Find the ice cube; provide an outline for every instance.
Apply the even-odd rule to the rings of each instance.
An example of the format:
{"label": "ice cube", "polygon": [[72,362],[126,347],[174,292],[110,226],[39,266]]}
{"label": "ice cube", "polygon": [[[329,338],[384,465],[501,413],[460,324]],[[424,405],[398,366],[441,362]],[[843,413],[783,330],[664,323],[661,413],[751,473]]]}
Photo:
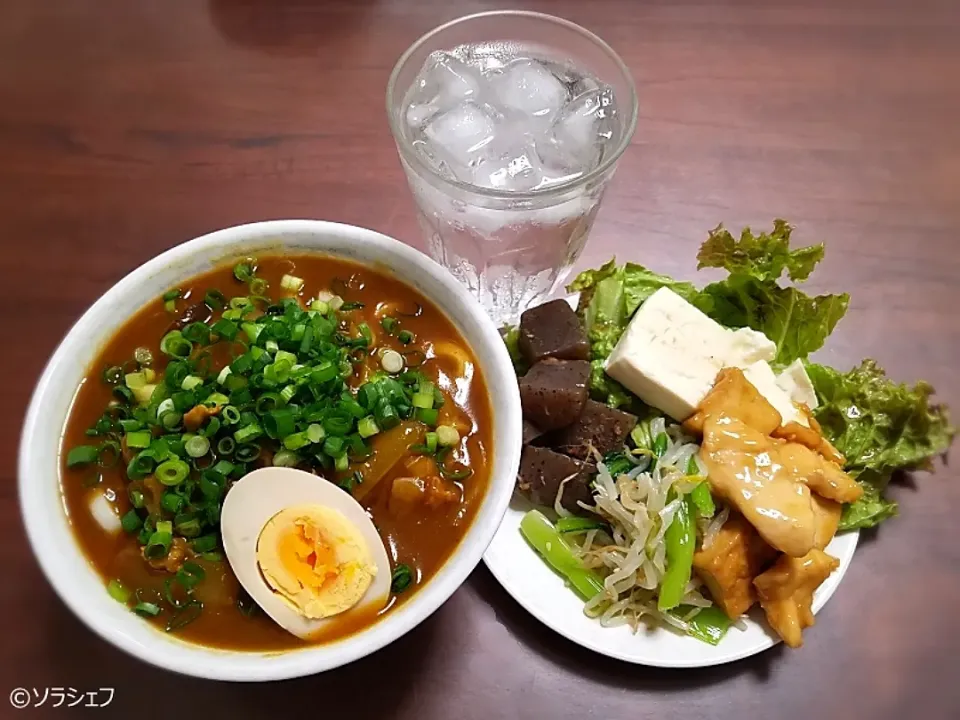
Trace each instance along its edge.
{"label": "ice cube", "polygon": [[582,94],[572,100],[563,107],[553,126],[545,147],[545,158],[567,168],[585,171],[590,169],[598,163],[603,144],[611,139],[613,131],[614,108],[612,90],[608,88],[599,88]]}
{"label": "ice cube", "polygon": [[481,150],[494,139],[496,127],[496,117],[478,103],[468,100],[447,111],[434,116],[424,128],[424,134],[430,146],[430,152],[442,154],[447,162],[464,167],[473,167],[482,159]]}
{"label": "ice cube", "polygon": [[411,127],[420,128],[437,113],[449,110],[462,101],[476,97],[480,89],[480,75],[478,70],[468,65],[450,53],[442,52],[434,52],[428,58],[414,83],[409,97],[406,118]]}
{"label": "ice cube", "polygon": [[550,125],[568,98],[565,86],[543,63],[529,59],[521,59],[510,63],[493,79],[493,88],[501,110],[512,110],[528,118],[535,118],[542,122],[534,124]]}
{"label": "ice cube", "polygon": [[531,142],[520,142],[509,146],[498,152],[488,152],[486,156],[479,164],[474,172],[473,183],[482,187],[517,192],[533,190],[542,184],[543,176],[540,160]]}

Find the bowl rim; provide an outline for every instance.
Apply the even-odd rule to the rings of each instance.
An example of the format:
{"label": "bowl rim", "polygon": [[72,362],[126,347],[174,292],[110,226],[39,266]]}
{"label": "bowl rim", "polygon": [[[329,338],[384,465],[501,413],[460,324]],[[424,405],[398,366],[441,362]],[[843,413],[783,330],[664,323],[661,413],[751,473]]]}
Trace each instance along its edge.
{"label": "bowl rim", "polygon": [[[479,563],[508,508],[520,454],[520,398],[516,382],[503,382],[514,377],[512,362],[495,325],[473,296],[443,267],[413,247],[378,232],[353,225],[320,220],[298,219],[254,222],[216,230],[176,245],[135,268],[101,295],[74,323],[49,359],[33,391],[22,428],[18,458],[18,493],[21,514],[31,549],[51,587],[80,620],[102,638],[122,650],[157,667],[200,678],[231,681],[270,681],[310,675],[335,668],[369,655],[413,629],[451,596]],[[60,497],[60,472],[42,482],[28,482],[50,449],[28,442],[45,423],[47,403],[67,403],[66,418],[73,403],[53,394],[53,383],[71,361],[70,349],[83,341],[84,331],[112,304],[131,294],[139,283],[168,268],[213,250],[222,250],[224,260],[242,253],[242,247],[257,244],[284,246],[283,236],[318,236],[365,247],[388,261],[392,257],[425,272],[434,291],[416,288],[439,307],[462,333],[472,324],[473,347],[479,342],[488,361],[483,367],[494,420],[495,443],[489,484],[478,511],[460,542],[431,580],[401,607],[365,629],[334,642],[287,651],[245,651],[225,650],[169,639],[161,631],[129,613],[134,622],[122,628],[110,622],[108,606],[83,602],[90,595],[67,585],[71,576],[92,575],[101,586],[102,580],[75,538],[62,499],[57,509],[49,508],[47,481],[56,482],[56,497]],[[54,513],[60,515],[62,527],[53,532],[70,537],[70,552],[57,545],[46,523]],[[452,293],[458,316],[435,295]],[[316,251],[336,255],[338,251],[318,246]],[[124,322],[140,308],[123,315]],[[55,434],[62,438],[62,425]]]}

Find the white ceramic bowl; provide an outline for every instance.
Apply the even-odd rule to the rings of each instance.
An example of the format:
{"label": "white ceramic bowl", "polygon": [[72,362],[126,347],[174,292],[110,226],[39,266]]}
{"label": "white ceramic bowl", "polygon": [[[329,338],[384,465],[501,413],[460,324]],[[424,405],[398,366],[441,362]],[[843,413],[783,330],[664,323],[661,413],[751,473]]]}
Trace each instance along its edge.
{"label": "white ceramic bowl", "polygon": [[[68,606],[101,637],[148,663],[189,675],[230,681],[262,681],[304,676],[337,667],[372,653],[412,629],[441,605],[467,578],[491,541],[511,499],[521,448],[521,412],[519,394],[510,359],[495,327],[480,306],[448,272],[420,252],[384,235],[357,227],[321,221],[285,220],[250,224],[221,230],[179,245],[133,271],[102,296],[75,324],[54,354],[37,385],[25,421],[19,456],[19,489],[22,514],[32,548],[49,582]],[[438,573],[404,605],[361,632],[329,644],[280,653],[264,653],[218,650],[184,643],[150,625],[108,596],[101,578],[78,547],[65,514],[59,490],[59,439],[77,387],[102,346],[128,317],[170,287],[234,257],[270,251],[321,252],[379,266],[419,290],[448,315],[472,349],[492,391],[494,448],[490,485],[472,525],[454,553]]]}

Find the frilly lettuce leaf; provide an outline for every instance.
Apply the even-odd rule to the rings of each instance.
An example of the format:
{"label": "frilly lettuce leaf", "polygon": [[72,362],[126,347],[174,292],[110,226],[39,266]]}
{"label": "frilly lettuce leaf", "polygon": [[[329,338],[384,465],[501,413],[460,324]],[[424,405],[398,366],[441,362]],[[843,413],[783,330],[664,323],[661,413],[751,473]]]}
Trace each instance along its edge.
{"label": "frilly lettuce leaf", "polygon": [[930,459],[947,451],[956,430],[950,423],[947,408],[930,400],[934,389],[927,383],[921,381],[912,387],[890,381],[874,360],[865,360],[861,365],[846,373],[816,364],[808,364],[807,371],[816,390],[820,404],[814,414],[827,436],[847,459],[847,467],[855,475],[866,469],[886,476],[896,470],[930,469]]}
{"label": "frilly lettuce leaf", "polygon": [[737,240],[721,225],[712,231],[698,254],[698,270],[707,267],[724,268],[730,273],[727,279],[707,285],[693,301],[700,309],[726,327],[748,327],[762,332],[777,345],[777,355],[773,364],[782,367],[819,349],[847,311],[850,297],[846,294],[826,295],[812,297],[792,286],[784,287],[778,282],[785,273],[794,282],[806,280],[825,254],[823,244],[792,250],[789,246],[791,226],[778,218],[772,232],[756,235],[746,227]]}
{"label": "frilly lettuce leaf", "polygon": [[860,500],[844,509],[840,528],[847,529],[871,527],[896,514],[896,503],[885,499],[882,494],[893,474],[901,470],[930,469],[932,458],[947,451],[956,432],[951,424],[946,406],[931,402],[933,387],[922,381],[912,387],[890,381],[874,360],[865,360],[861,365],[845,373],[818,364],[809,364],[807,370],[821,403],[814,413],[826,436],[847,459],[845,468],[862,486],[865,492]]}
{"label": "frilly lettuce leaf", "polygon": [[727,280],[707,285],[694,303],[704,312],[726,327],[748,327],[762,332],[777,345],[777,354],[773,362],[774,366],[783,367],[798,359],[804,358],[822,346],[848,308],[850,297],[846,294],[831,294],[812,297],[793,287],[784,288],[773,282],[759,280],[753,276],[733,274]]}
{"label": "frilly lettuce leaf", "polygon": [[755,236],[749,228],[743,229],[739,241],[721,225],[710,232],[707,241],[702,245],[698,255],[698,269],[709,268],[722,268],[733,274],[748,275],[761,282],[777,282],[785,271],[793,282],[805,281],[824,256],[824,244],[820,244],[793,250],[789,248],[792,226],[782,219],[775,219],[772,233]]}
{"label": "frilly lettuce leaf", "polygon": [[888,500],[882,495],[889,479],[869,471],[861,475],[859,481],[864,491],[860,499],[855,503],[844,505],[838,527],[842,531],[875,527],[884,521],[898,515],[898,506],[896,502]]}

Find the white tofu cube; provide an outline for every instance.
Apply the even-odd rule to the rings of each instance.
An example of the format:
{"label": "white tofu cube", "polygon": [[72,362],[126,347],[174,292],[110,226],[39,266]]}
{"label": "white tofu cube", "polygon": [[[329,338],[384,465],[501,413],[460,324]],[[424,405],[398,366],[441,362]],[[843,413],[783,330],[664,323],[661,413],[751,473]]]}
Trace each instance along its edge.
{"label": "white tofu cube", "polygon": [[813,384],[806,371],[803,362],[798,359],[785,368],[777,378],[777,385],[790,396],[793,402],[805,405],[812,410],[818,407],[818,400]]}
{"label": "white tofu cube", "polygon": [[761,361],[772,362],[776,356],[777,352],[776,344],[763,333],[749,328],[745,327],[732,331],[732,349],[726,363],[728,366],[743,367]]}
{"label": "white tofu cube", "polygon": [[794,403],[789,395],[777,385],[777,378],[769,364],[765,361],[760,361],[741,368],[745,377],[767,400],[778,412],[781,416],[781,424],[785,425],[790,422],[795,422],[808,427],[807,420]]}
{"label": "white tofu cube", "polygon": [[679,421],[689,417],[712,387],[718,373],[734,350],[733,334],[669,289],[661,288],[651,295],[635,314],[625,332],[605,363],[605,371],[646,403],[662,410],[671,417]]}

